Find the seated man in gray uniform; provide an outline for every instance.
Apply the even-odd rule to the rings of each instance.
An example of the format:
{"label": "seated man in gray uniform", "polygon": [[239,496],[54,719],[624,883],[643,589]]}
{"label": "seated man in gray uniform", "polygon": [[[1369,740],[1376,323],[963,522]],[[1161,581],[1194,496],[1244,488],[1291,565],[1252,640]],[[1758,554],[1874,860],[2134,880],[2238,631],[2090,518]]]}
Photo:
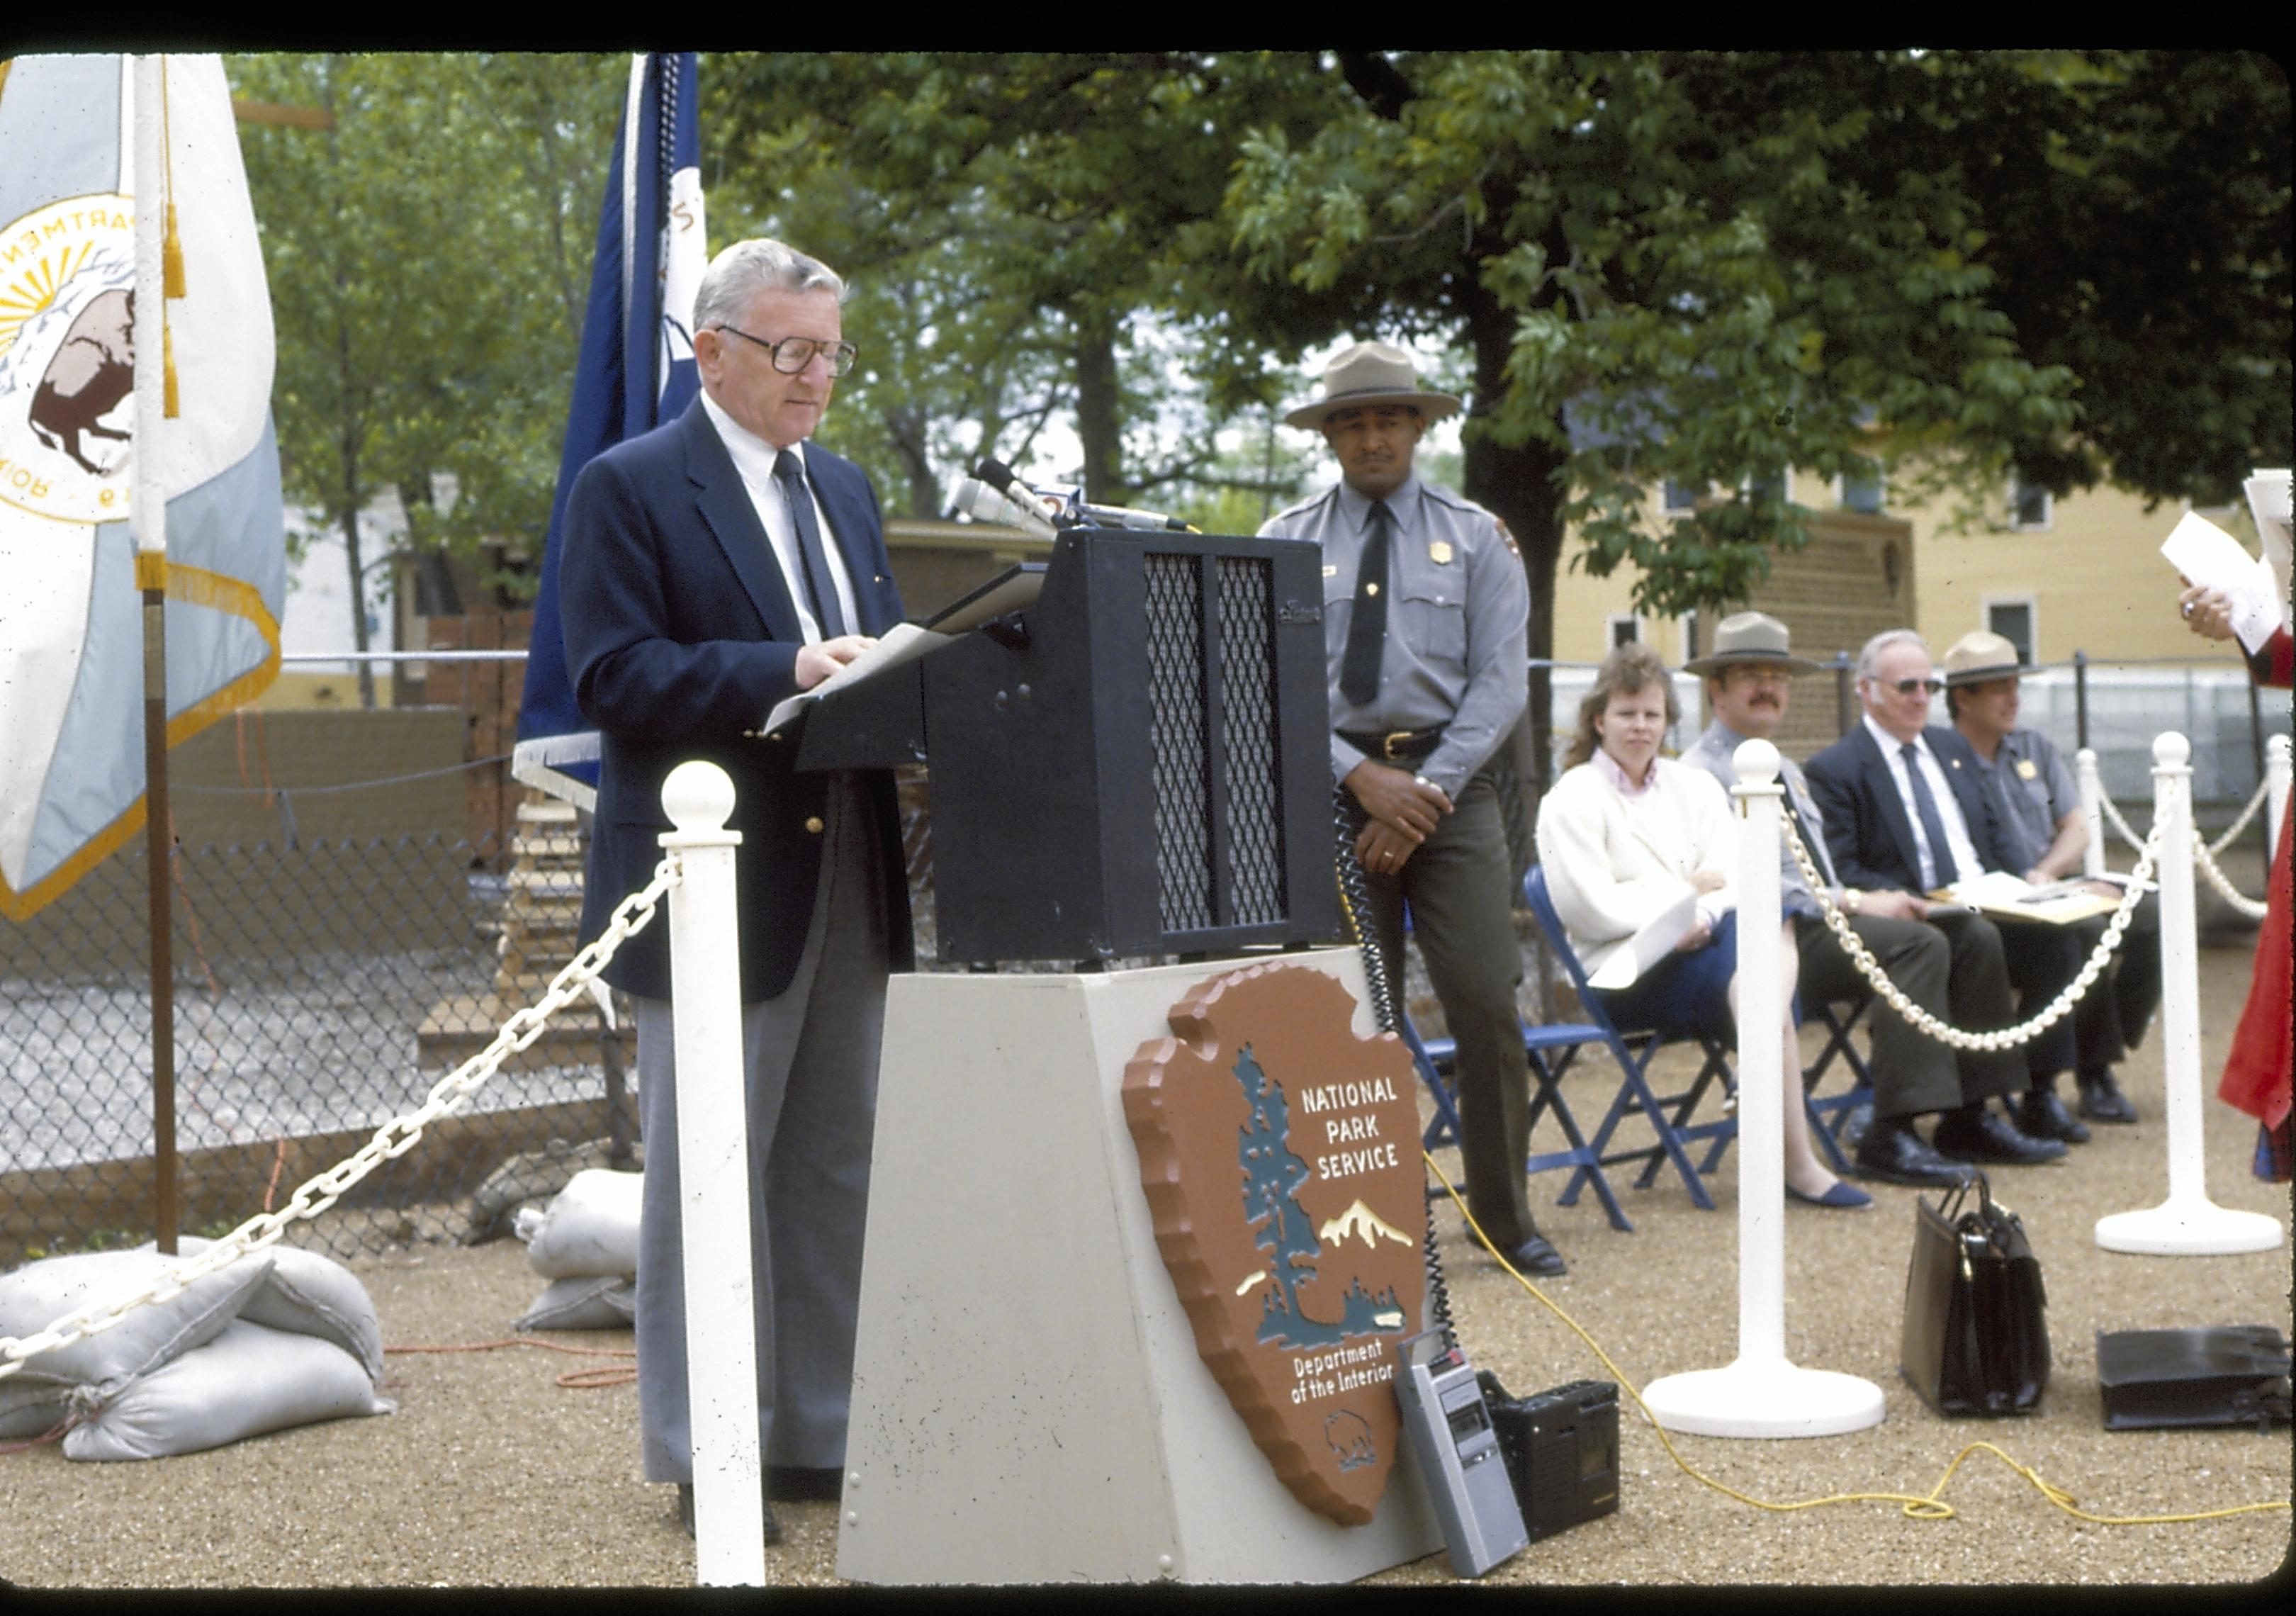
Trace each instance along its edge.
{"label": "seated man in gray uniform", "polygon": [[[1942,659],[1948,705],[1955,727],[1977,756],[1980,778],[1997,795],[2004,837],[2016,844],[2010,867],[2038,885],[2080,874],[2089,832],[2073,775],[2053,742],[2040,730],[2019,726],[2021,665],[2015,645],[2000,635],[1979,630],[1954,644]],[[2080,1115],[2103,1123],[2132,1123],[2136,1114],[2116,1081],[2112,1067],[2141,1039],[2161,1002],[2162,983],[2157,896],[2139,900],[2112,964],[2075,1010]],[[2085,956],[2098,943],[2110,923],[2103,916],[2072,923]],[[2121,889],[2099,882],[2098,892],[2119,899]]]}
{"label": "seated man in gray uniform", "polygon": [[[2024,1163],[2062,1157],[2064,1144],[2026,1136],[1984,1104],[1988,1096],[2019,1094],[2028,1084],[2024,1060],[2015,1052],[1957,1051],[1923,1034],[1881,998],[1871,1010],[1873,1120],[1855,1146],[1855,1168],[1861,1177],[1916,1186],[1944,1186],[1962,1180],[1967,1169],[1941,1152],[1988,1162]],[[1827,847],[1824,819],[1798,764],[1780,757],[1790,826],[1798,830],[1832,901],[1899,991],[1914,1005],[1948,1024],[1973,1029],[1996,1024],[2006,1007],[2005,972],[1996,934],[1965,913],[1937,912],[1910,892],[1849,888],[1838,879]],[[1683,762],[1705,767],[1727,787],[1735,784],[1734,751],[1747,739],[1773,739],[1786,718],[1792,674],[1818,671],[1818,664],[1792,656],[1787,626],[1764,613],[1750,611],[1726,618],[1718,628],[1713,653],[1685,664],[1704,678],[1713,721],[1683,756]],[[1869,986],[1823,915],[1789,844],[1782,848],[1781,901],[1795,929],[1804,1005],[1861,997]],[[1941,1112],[1937,1146],[1923,1139],[1915,1126],[1918,1115]]]}
{"label": "seated man in gray uniform", "polygon": [[1410,354],[1390,344],[1366,341],[1344,349],[1324,371],[1324,398],[1289,413],[1290,425],[1322,431],[1341,463],[1341,482],[1269,520],[1261,536],[1308,540],[1322,546],[1334,777],[1347,788],[1370,891],[1371,924],[1400,998],[1405,904],[1456,1046],[1468,1205],[1490,1247],[1529,1275],[1561,1275],[1566,1264],[1535,1226],[1525,1194],[1529,1078],[1516,997],[1522,962],[1512,919],[1512,870],[1491,759],[1526,707],[1528,585],[1515,546],[1490,512],[1415,476],[1413,455],[1425,423],[1457,413],[1457,398],[1420,390]]}

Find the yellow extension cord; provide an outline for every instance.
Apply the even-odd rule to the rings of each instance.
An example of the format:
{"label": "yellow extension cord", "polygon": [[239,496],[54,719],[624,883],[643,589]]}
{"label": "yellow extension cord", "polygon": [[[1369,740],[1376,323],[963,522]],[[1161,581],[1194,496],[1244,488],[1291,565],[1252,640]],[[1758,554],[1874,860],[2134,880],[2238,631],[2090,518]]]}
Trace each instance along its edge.
{"label": "yellow extension cord", "polygon": [[1943,1520],[1954,1518],[1956,1513],[1941,1496],[1961,1465],[1974,1453],[1988,1453],[2001,1460],[2062,1511],[2079,1520],[2098,1525],[2126,1526],[2207,1521],[2246,1513],[2291,1510],[2286,1499],[2186,1513],[2123,1516],[2099,1515],[2079,1509],[2073,1496],[1988,1441],[1968,1444],[1956,1455],[1930,1494],[1920,1496],[1887,1492],[1845,1492],[1789,1503],[1775,1503],[1751,1497],[1699,1472],[1677,1450],[1667,1431],[1652,1415],[1630,1381],[1587,1332],[1554,1300],[1489,1245],[1461,1197],[1430,1153],[1423,1151],[1423,1159],[1459,1210],[1475,1239],[1491,1251],[1512,1277],[1579,1337],[1636,1405],[1677,1465],[1693,1479],[1744,1505],[1777,1513],[1791,1513],[1830,1505],[1865,1501],[1897,1502],[1903,1505],[1902,1514],[1914,1519]]}

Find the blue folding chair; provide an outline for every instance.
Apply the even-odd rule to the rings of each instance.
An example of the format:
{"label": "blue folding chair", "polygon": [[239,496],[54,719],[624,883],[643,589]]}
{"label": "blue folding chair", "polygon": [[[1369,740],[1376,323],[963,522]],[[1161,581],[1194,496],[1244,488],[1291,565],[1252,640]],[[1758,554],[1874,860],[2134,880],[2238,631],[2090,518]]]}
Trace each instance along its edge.
{"label": "blue folding chair", "polygon": [[[1581,1046],[1603,1041],[1601,1029],[1585,1023],[1559,1023],[1535,1028],[1526,1023],[1522,1029],[1533,1088],[1526,1133],[1535,1133],[1541,1117],[1551,1110],[1570,1146],[1565,1150],[1530,1153],[1524,1165],[1527,1177],[1568,1166],[1589,1176],[1612,1227],[1630,1233],[1633,1226],[1601,1170],[1599,1153],[1587,1139],[1563,1097],[1560,1084]],[[1425,1128],[1422,1145],[1428,1152],[1461,1142],[1463,1131],[1450,1085],[1456,1077],[1456,1044],[1448,1038],[1423,1041],[1407,1015],[1398,1008],[1402,1036],[1412,1053],[1416,1069],[1432,1096],[1437,1113]]]}
{"label": "blue folding chair", "polygon": [[[1815,1019],[1824,1031],[1824,1046],[1802,1075],[1807,1104],[1817,1126],[1813,1131],[1836,1174],[1847,1175],[1850,1169],[1842,1150],[1842,1136],[1856,1112],[1863,1106],[1869,1116],[1874,1090],[1870,1067],[1851,1042],[1851,1035],[1876,1000],[1870,991],[1856,1000],[1835,1005],[1806,1003],[1809,1019]],[[1820,1096],[1816,1091],[1837,1058],[1846,1065],[1851,1076],[1851,1086],[1840,1093]]]}
{"label": "blue folding chair", "polygon": [[[1590,1144],[1595,1164],[1581,1168],[1563,1191],[1560,1204],[1572,1204],[1583,1181],[1591,1177],[1600,1183],[1599,1169],[1633,1161],[1644,1163],[1636,1185],[1648,1188],[1664,1162],[1672,1162],[1698,1208],[1712,1210],[1716,1205],[1701,1176],[1713,1170],[1737,1128],[1735,1112],[1693,1125],[1689,1120],[1717,1078],[1726,1096],[1735,1094],[1727,1050],[1719,1040],[1685,1026],[1621,1029],[1611,1021],[1598,990],[1592,988],[1547,891],[1543,868],[1535,865],[1525,875],[1523,889],[1529,906],[1577,992],[1593,1035],[1611,1049],[1625,1076]],[[1684,1042],[1694,1042],[1703,1053],[1700,1070],[1688,1088],[1663,1097],[1653,1093],[1647,1079],[1648,1064],[1660,1047]],[[1608,1148],[1618,1128],[1631,1113],[1639,1113],[1654,1131],[1655,1144],[1612,1153]],[[1685,1147],[1700,1141],[1711,1141],[1705,1161],[1694,1168]]]}

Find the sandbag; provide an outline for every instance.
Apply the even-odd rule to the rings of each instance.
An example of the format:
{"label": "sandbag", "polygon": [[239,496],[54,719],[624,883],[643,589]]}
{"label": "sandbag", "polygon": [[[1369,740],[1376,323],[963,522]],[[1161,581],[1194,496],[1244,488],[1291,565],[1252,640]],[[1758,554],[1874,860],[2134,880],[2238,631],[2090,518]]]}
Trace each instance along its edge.
{"label": "sandbag", "polygon": [[[382,1333],[376,1310],[359,1280],[345,1266],[316,1251],[275,1243],[264,1250],[274,1264],[267,1280],[250,1294],[238,1317],[250,1322],[294,1333],[315,1335],[334,1342],[357,1358],[373,1380],[383,1374]],[[205,1250],[212,1243],[188,1235],[178,1242],[186,1255]]]}
{"label": "sandbag", "polygon": [[577,1174],[541,1213],[523,1210],[516,1220],[515,1234],[528,1244],[529,1264],[537,1274],[552,1279],[587,1276],[636,1276],[644,1174],[589,1169]]}
{"label": "sandbag", "polygon": [[71,1399],[83,1419],[62,1438],[69,1459],[92,1461],[135,1460],[201,1451],[274,1431],[329,1419],[395,1412],[397,1404],[378,1397],[365,1369],[349,1351],[320,1336],[280,1330],[235,1318],[212,1340],[105,1397],[84,1387]]}
{"label": "sandbag", "polygon": [[[274,1261],[266,1251],[246,1258],[193,1283],[168,1300],[144,1305],[107,1330],[29,1359],[0,1385],[0,1436],[38,1435],[61,1418],[63,1400],[76,1387],[87,1386],[104,1395],[211,1340],[238,1317],[249,1297],[267,1281]],[[182,1261],[148,1249],[88,1253],[41,1259],[0,1277],[0,1337],[29,1338],[89,1304],[137,1292]]]}
{"label": "sandbag", "polygon": [[514,1326],[520,1332],[549,1329],[576,1330],[627,1328],[635,1322],[636,1279],[619,1276],[575,1276],[554,1281]]}

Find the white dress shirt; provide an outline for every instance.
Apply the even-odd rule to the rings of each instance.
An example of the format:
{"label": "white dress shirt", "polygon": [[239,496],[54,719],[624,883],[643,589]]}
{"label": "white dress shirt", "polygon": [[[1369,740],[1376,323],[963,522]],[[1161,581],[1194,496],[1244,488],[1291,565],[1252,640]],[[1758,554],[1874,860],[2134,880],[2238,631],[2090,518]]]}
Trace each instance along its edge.
{"label": "white dress shirt", "polygon": [[[1982,873],[1987,866],[1973,844],[1958,800],[1938,759],[1922,737],[1912,742],[1960,875],[1965,879]],[[1937,863],[1915,802],[1902,749],[1906,744],[1882,728],[1868,712],[1861,720],[1883,755],[1910,827],[1920,862],[1923,892],[1940,887]]]}
{"label": "white dress shirt", "polygon": [[[814,644],[826,637],[811,610],[797,537],[783,488],[773,473],[780,451],[735,422],[705,390],[700,395],[704,408],[727,449],[762,525],[800,622],[805,642]],[[806,483],[840,611],[847,625],[858,624],[851,583],[832,527],[821,505],[808,470]],[[804,463],[804,446],[801,442],[790,449]]]}

